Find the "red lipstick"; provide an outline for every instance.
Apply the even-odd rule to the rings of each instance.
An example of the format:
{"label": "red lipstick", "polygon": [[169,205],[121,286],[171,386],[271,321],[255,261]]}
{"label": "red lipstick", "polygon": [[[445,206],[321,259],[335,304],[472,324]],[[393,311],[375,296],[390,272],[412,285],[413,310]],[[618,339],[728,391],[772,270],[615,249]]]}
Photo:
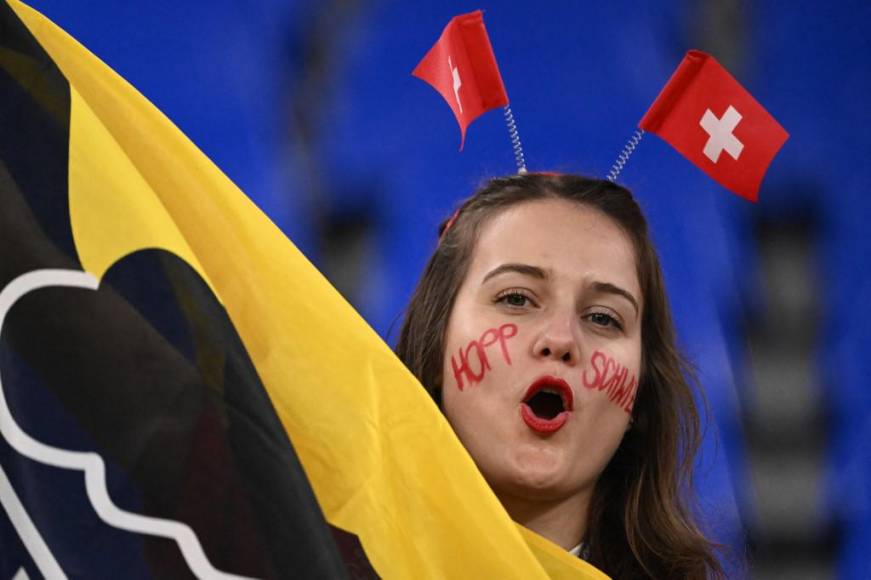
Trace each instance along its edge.
{"label": "red lipstick", "polygon": [[541,434],[552,434],[561,428],[569,418],[573,408],[573,391],[565,380],[551,376],[544,376],[535,381],[528,389],[521,403],[521,414],[522,418],[529,428]]}

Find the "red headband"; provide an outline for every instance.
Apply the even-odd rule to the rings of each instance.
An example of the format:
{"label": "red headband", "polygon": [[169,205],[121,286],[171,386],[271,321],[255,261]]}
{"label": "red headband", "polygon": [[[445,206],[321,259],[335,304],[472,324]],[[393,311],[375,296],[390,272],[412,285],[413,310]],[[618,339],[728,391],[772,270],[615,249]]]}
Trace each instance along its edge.
{"label": "red headband", "polygon": [[458,217],[460,212],[460,208],[457,208],[448,220],[443,229],[439,238],[439,244],[444,239],[448,232],[455,222]]}

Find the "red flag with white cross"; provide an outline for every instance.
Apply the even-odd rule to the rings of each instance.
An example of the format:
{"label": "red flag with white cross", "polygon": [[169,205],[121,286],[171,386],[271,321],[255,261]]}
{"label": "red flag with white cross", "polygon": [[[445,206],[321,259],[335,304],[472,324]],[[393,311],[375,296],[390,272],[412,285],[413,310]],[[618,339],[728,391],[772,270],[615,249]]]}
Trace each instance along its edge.
{"label": "red flag with white cross", "polygon": [[756,201],[761,182],[772,160],[789,136],[780,124],[711,56],[701,51],[690,50],[638,125],[640,129],[657,134],[716,181],[729,190],[751,201]]}
{"label": "red flag with white cross", "polygon": [[436,43],[418,64],[412,74],[431,85],[440,93],[452,110],[461,129],[461,150],[464,142],[467,127],[479,116],[491,109],[508,105],[508,98],[484,24],[482,12],[479,10],[452,18]]}

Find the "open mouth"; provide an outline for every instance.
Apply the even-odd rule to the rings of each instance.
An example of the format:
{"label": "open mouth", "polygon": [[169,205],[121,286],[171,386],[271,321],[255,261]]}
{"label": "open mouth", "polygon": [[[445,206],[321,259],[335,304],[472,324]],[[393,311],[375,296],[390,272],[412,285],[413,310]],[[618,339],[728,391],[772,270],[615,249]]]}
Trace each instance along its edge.
{"label": "open mouth", "polygon": [[562,427],[568,419],[573,407],[573,394],[569,385],[563,379],[547,376],[539,379],[530,386],[521,404],[521,414],[524,421],[532,430],[545,434],[553,433]]}

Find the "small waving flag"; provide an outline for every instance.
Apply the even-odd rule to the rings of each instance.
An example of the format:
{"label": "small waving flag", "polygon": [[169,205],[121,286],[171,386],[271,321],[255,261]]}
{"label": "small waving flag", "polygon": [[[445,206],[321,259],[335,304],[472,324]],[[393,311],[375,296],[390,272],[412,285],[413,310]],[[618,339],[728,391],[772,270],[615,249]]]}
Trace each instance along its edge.
{"label": "small waving flag", "polygon": [[655,133],[725,188],[751,201],[756,201],[761,182],[772,160],[789,136],[780,124],[711,56],[701,51],[690,50],[638,125],[640,129]]}
{"label": "small waving flag", "polygon": [[412,74],[429,84],[440,93],[453,111],[461,130],[461,151],[463,147],[467,127],[478,117],[489,110],[508,105],[508,98],[489,38],[484,25],[482,12],[479,10],[452,18],[435,44],[415,68]]}

